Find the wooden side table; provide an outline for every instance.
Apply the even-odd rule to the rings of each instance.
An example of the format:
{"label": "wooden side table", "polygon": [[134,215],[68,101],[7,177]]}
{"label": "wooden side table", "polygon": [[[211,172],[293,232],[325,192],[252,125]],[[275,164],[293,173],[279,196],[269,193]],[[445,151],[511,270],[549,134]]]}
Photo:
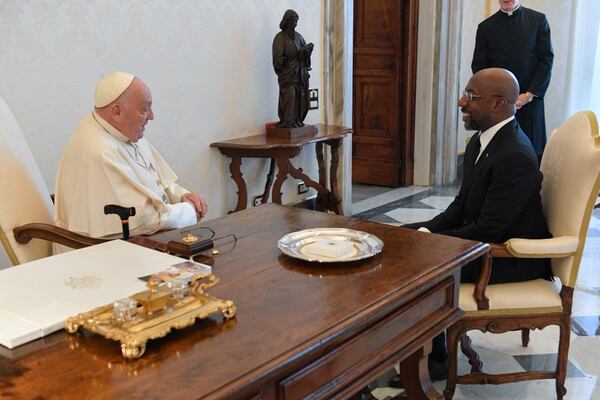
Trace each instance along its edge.
{"label": "wooden side table", "polygon": [[[231,176],[238,188],[238,196],[236,208],[229,213],[246,209],[248,198],[247,187],[241,171],[241,158],[270,158],[270,166],[261,200],[262,204],[268,202],[271,191],[273,203],[281,204],[281,188],[288,175],[304,181],[307,186],[314,188],[317,192],[316,208],[321,211],[329,210],[341,215],[340,199],[337,193],[337,171],[339,163],[340,146],[344,137],[352,133],[351,128],[318,124],[318,134],[291,138],[274,137],[263,134],[245,137],[219,142],[211,143],[211,147],[218,148],[221,153],[231,159],[230,170]],[[311,179],[299,168],[294,167],[290,160],[301,152],[303,146],[315,142],[318,167],[318,182]],[[329,190],[327,186],[327,179],[324,158],[324,144],[331,148],[331,162],[329,168]],[[277,166],[277,174],[275,179],[275,166]]]}

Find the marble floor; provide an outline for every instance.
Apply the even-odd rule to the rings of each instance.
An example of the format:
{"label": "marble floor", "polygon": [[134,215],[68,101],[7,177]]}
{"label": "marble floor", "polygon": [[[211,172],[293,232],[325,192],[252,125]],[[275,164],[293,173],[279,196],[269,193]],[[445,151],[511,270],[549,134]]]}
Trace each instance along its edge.
{"label": "marble floor", "polygon": [[[568,392],[564,399],[583,400],[600,400],[600,324],[600,209],[595,209],[590,223],[584,253],[574,297],[571,339],[566,386]],[[423,187],[412,187],[393,189],[362,185],[353,185],[353,215],[357,217],[393,225],[422,221],[433,217],[446,208],[458,191],[458,187],[433,188]],[[522,370],[554,370],[558,339],[558,327],[548,327],[542,330],[532,331],[529,347],[521,347],[520,333],[512,332],[500,335],[485,334],[478,332],[469,333],[473,343],[487,371],[499,373]],[[556,399],[554,380],[540,380],[500,385],[458,385],[453,399],[484,399],[489,400],[512,399]],[[382,376],[372,394],[380,400],[402,393],[402,389],[389,388],[387,384],[389,376]],[[459,359],[459,374],[467,372],[469,365],[461,352]],[[433,383],[441,394],[445,386],[445,380]]]}

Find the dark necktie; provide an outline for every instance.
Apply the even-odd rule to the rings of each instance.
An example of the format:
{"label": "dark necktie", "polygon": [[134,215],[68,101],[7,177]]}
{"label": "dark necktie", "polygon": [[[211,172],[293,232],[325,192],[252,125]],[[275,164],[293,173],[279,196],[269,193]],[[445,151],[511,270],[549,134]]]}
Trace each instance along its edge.
{"label": "dark necktie", "polygon": [[474,147],[473,154],[473,165],[475,165],[477,161],[477,157],[478,158],[481,146],[480,138],[481,132],[477,132],[477,133],[473,139],[474,140],[473,147]]}

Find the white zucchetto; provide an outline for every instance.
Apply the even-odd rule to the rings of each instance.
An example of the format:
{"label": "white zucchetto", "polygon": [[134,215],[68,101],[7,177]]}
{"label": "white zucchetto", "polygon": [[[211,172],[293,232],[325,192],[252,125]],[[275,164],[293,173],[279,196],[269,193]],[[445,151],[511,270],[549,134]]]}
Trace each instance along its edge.
{"label": "white zucchetto", "polygon": [[104,77],[97,85],[95,90],[94,101],[95,107],[100,108],[107,106],[119,97],[129,86],[135,77],[134,75],[122,72],[114,72]]}

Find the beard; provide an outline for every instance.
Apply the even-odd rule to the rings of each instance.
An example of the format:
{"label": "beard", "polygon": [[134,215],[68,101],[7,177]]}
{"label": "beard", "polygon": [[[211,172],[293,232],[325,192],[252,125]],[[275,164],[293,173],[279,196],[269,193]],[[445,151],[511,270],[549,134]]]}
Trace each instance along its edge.
{"label": "beard", "polygon": [[464,128],[467,130],[471,131],[475,131],[480,130],[477,124],[478,123],[473,122],[472,117],[471,119],[471,114],[463,112],[463,118]]}

